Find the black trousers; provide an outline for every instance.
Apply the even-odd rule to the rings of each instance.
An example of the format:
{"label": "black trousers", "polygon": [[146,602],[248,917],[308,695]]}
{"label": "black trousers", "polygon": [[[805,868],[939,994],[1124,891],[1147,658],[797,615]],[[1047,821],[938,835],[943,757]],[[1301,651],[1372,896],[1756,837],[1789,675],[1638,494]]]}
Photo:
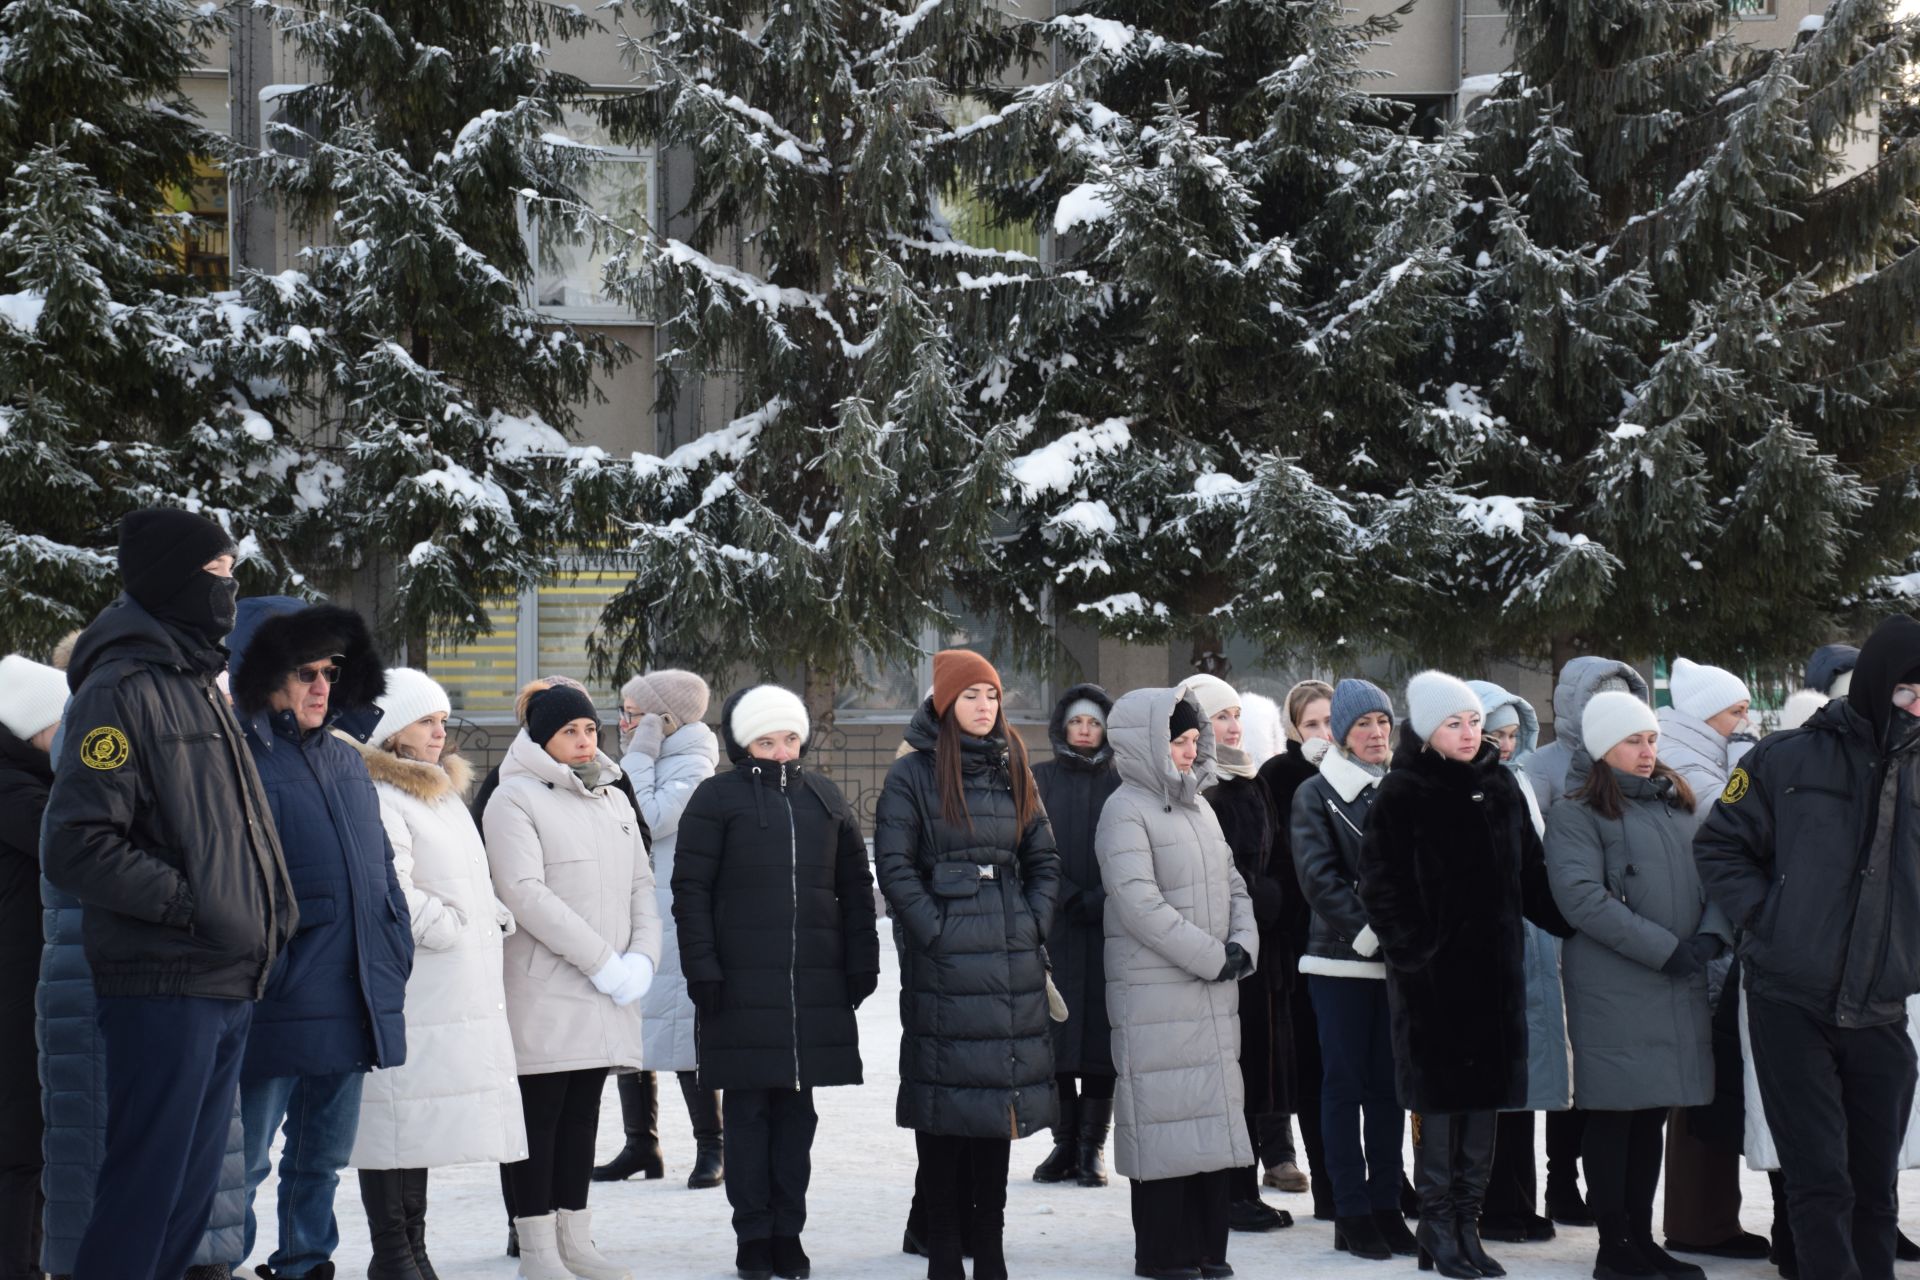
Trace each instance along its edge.
{"label": "black trousers", "polygon": [[1583,1145],[1586,1112],[1578,1109],[1546,1113],[1547,1189],[1550,1198],[1560,1186],[1578,1193],[1580,1172],[1579,1163]]}
{"label": "black trousers", "polygon": [[0,971],[0,1280],[40,1280],[43,1143],[42,1103],[35,1024],[35,994],[40,962],[38,896],[26,911],[10,903],[0,917],[6,924],[30,925],[32,946],[20,946],[18,937],[8,941],[4,953],[5,969]]}
{"label": "black trousers", "polygon": [[[1331,1190],[1326,1172],[1321,1123],[1321,1083],[1323,1070],[1316,1018],[1307,981],[1300,975],[1290,994],[1292,1038],[1296,1084],[1296,1112],[1307,1169],[1314,1180]],[[1282,1159],[1295,1157],[1289,1134]],[[1322,1192],[1315,1188],[1316,1205]],[[1269,1155],[1266,1162],[1271,1165],[1277,1162]]]}
{"label": "black trousers", "polygon": [[1916,1054],[1903,1021],[1876,1027],[1842,1028],[1828,1024],[1807,1011],[1748,993],[1748,1017],[1754,1064],[1766,1117],[1776,1142],[1787,1193],[1795,1249],[1802,1274],[1829,1280],[1891,1280],[1898,1230],[1898,1152],[1910,1114],[1916,1079]]}
{"label": "black trousers", "polygon": [[1108,1075],[1080,1075],[1060,1074],[1055,1077],[1059,1098],[1062,1104],[1079,1099],[1099,1101],[1113,1099],[1116,1077]]}
{"label": "black trousers", "polygon": [[1136,1243],[1136,1265],[1150,1269],[1190,1268],[1225,1263],[1228,1238],[1229,1169],[1165,1179],[1131,1181],[1131,1211]]}
{"label": "black trousers", "polygon": [[1587,1184],[1586,1201],[1597,1223],[1605,1230],[1611,1223],[1626,1227],[1633,1239],[1651,1239],[1652,1205],[1662,1166],[1663,1134],[1668,1108],[1629,1111],[1588,1110],[1582,1152]]}
{"label": "black trousers", "polygon": [[811,1172],[811,1149],[818,1124],[811,1089],[748,1090],[728,1089],[722,1095],[726,1141],[726,1191],[737,1241],[743,1242],[801,1235],[806,1219],[806,1198]]}
{"label": "black trousers", "polygon": [[581,1210],[586,1208],[601,1101],[608,1071],[607,1067],[519,1076],[529,1154],[527,1159],[504,1166],[511,1185],[510,1204],[515,1217],[539,1217],[560,1209]]}
{"label": "black trousers", "polygon": [[949,1254],[957,1262],[964,1230],[973,1249],[994,1251],[1003,1234],[1011,1140],[938,1135],[915,1131],[918,1166],[916,1173],[916,1204],[924,1210],[929,1256]]}
{"label": "black trousers", "polygon": [[1493,1162],[1482,1213],[1484,1218],[1509,1222],[1523,1221],[1535,1215],[1538,1205],[1538,1187],[1535,1149],[1536,1113],[1530,1111],[1500,1112],[1496,1122]]}

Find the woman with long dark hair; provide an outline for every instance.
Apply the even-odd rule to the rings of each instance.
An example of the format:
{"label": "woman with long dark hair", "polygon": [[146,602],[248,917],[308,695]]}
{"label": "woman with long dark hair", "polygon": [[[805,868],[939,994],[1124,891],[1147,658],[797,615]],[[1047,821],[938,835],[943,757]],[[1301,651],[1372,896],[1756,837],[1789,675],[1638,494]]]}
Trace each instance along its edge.
{"label": "woman with long dark hair", "polygon": [[962,1280],[960,1208],[970,1198],[974,1280],[1005,1280],[1004,1213],[1011,1140],[1053,1126],[1057,1115],[1043,948],[1060,882],[1060,863],[1021,739],[1004,721],[1001,677],[982,656],[965,650],[944,650],[934,657],[934,692],[918,711],[905,736],[912,749],[891,767],[876,813],[875,861],[901,946],[901,1045],[897,1124],[915,1131],[927,1211],[928,1280]]}

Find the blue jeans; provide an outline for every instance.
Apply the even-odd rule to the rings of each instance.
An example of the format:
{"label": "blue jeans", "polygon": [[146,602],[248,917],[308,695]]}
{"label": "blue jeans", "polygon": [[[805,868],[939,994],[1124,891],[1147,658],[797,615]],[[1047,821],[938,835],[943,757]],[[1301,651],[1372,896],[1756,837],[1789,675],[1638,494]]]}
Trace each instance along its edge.
{"label": "blue jeans", "polygon": [[1374,1211],[1397,1211],[1402,1177],[1402,1139],[1405,1119],[1396,1094],[1390,1020],[1385,980],[1309,975],[1309,986],[1319,1034],[1323,1068],[1321,1099],[1322,1141],[1338,1217],[1359,1217]]}
{"label": "blue jeans", "polygon": [[277,1200],[278,1246],[266,1261],[277,1275],[298,1278],[329,1259],[339,1240],[333,1206],[340,1170],[347,1165],[356,1136],[365,1074],[356,1072],[312,1077],[275,1077],[241,1084],[241,1101],[245,1134],[247,1174],[246,1255],[251,1258],[258,1233],[253,1197],[271,1169],[271,1144],[284,1119],[286,1140],[282,1156]]}

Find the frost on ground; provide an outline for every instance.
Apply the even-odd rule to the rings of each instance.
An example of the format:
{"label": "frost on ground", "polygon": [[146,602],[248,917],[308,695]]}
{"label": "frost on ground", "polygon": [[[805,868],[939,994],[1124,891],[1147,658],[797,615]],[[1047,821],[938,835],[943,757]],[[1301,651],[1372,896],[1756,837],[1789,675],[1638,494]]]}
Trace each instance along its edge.
{"label": "frost on ground", "polygon": [[[899,1252],[915,1167],[913,1135],[893,1125],[898,1039],[898,973],[889,947],[884,947],[881,986],[859,1013],[867,1085],[816,1091],[820,1116],[805,1241],[818,1280],[921,1280],[926,1261]],[[672,1078],[661,1079],[660,1126],[668,1177],[660,1181],[592,1185],[594,1238],[610,1257],[632,1268],[635,1280],[726,1280],[733,1275],[733,1241],[724,1190],[689,1191],[684,1185],[694,1150],[684,1105]],[[1015,1277],[1055,1280],[1118,1280],[1132,1274],[1128,1189],[1121,1178],[1102,1190],[1034,1184],[1029,1175],[1050,1149],[1045,1133],[1014,1145],[1006,1233],[1009,1268]],[[510,1278],[517,1268],[503,1253],[506,1229],[496,1165],[469,1165],[433,1171],[429,1189],[428,1233],[430,1254],[441,1276]],[[1302,1280],[1412,1274],[1414,1259],[1366,1263],[1332,1251],[1332,1224],[1311,1219],[1310,1197],[1265,1191],[1267,1202],[1294,1214],[1296,1226],[1264,1235],[1234,1234],[1228,1258],[1242,1277]],[[1545,1245],[1493,1245],[1490,1250],[1517,1280],[1583,1280],[1591,1274],[1595,1232],[1575,1227]],[[342,1278],[362,1277],[370,1253],[355,1175],[342,1176],[337,1202],[341,1242],[335,1258]],[[1771,1218],[1765,1175],[1743,1171],[1746,1229],[1766,1232]],[[1712,1280],[1772,1280],[1778,1272],[1764,1263],[1698,1258]],[[609,1082],[602,1107],[599,1159],[611,1158],[623,1142],[617,1094]],[[274,1178],[259,1192],[260,1238],[253,1261],[265,1261],[274,1244]],[[1903,1177],[1905,1231],[1920,1238],[1920,1182]],[[1920,1267],[1902,1266],[1900,1271],[1920,1278]]]}

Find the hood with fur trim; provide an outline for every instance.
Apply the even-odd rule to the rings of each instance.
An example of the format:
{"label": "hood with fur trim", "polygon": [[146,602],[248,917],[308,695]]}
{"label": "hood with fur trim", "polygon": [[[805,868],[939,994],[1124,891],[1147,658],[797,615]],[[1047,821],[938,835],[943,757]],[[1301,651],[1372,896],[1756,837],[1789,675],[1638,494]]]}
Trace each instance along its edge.
{"label": "hood with fur trim", "polygon": [[365,762],[372,780],[377,784],[386,784],[423,803],[432,805],[450,796],[465,797],[473,780],[472,765],[450,748],[443,753],[438,765],[406,759],[361,742],[349,735],[336,731],[336,735],[354,747]]}
{"label": "hood with fur trim", "polygon": [[343,657],[341,681],[333,687],[329,702],[329,721],[349,712],[370,708],[385,689],[385,668],[364,618],[355,611],[330,604],[313,604],[285,596],[248,597],[238,602],[236,626],[228,638],[230,693],[243,721],[265,708],[271,694],[297,666],[337,654]]}

